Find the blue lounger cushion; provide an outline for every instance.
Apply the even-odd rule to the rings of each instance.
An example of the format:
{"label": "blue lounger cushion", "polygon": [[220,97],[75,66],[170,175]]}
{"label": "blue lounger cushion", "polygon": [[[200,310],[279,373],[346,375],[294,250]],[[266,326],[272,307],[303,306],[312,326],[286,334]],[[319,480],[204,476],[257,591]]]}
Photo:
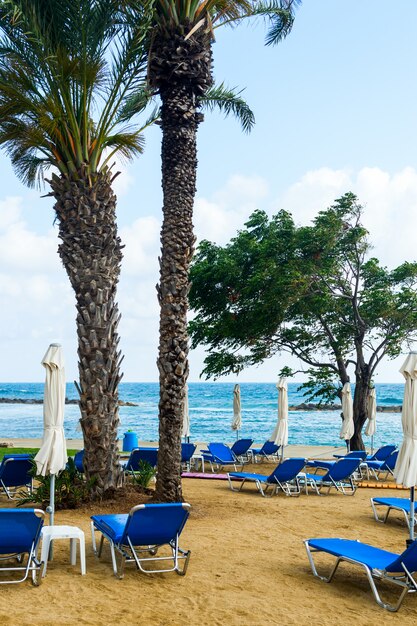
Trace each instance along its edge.
{"label": "blue lounger cushion", "polygon": [[241,479],[252,480],[257,480],[261,482],[268,482],[269,476],[270,475],[252,473],[242,472],[229,472],[228,475],[232,477],[236,477]]}
{"label": "blue lounger cushion", "polygon": [[389,565],[397,560],[398,554],[383,550],[375,547],[358,541],[335,538],[318,538],[309,540],[310,547],[320,551],[324,551],[336,557],[343,556],[367,565],[371,569],[387,569]]}
{"label": "blue lounger cushion", "polygon": [[408,515],[410,512],[410,500],[407,498],[381,498],[375,497],[373,499],[374,503],[391,507],[404,510]]}
{"label": "blue lounger cushion", "polygon": [[108,537],[112,539],[115,543],[120,543],[122,539],[128,517],[128,514],[106,514],[93,516],[91,518],[94,523],[95,527]]}

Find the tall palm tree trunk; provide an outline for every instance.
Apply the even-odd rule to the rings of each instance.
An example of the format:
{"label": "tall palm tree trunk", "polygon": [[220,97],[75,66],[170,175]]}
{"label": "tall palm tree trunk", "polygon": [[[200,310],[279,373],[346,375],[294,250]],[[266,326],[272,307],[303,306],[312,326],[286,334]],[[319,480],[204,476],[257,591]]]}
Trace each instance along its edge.
{"label": "tall palm tree trunk", "polygon": [[76,296],[79,368],[80,383],[78,389],[80,395],[81,425],[84,437],[85,455],[84,465],[88,479],[93,478],[92,496],[100,496],[107,490],[120,487],[123,481],[123,473],[120,467],[117,441],[118,413],[118,385],[121,378],[120,369],[121,357],[118,347],[119,340],[117,329],[120,317],[115,298],[122,256],[120,239],[117,234],[115,210],[116,198],[112,190],[110,171],[98,173],[91,181],[85,172],[80,172],[79,180],[71,181],[64,177],[53,176],[50,182],[56,202],[55,208],[59,224],[59,254],[68,275]]}
{"label": "tall palm tree trunk", "polygon": [[160,307],[160,337],[158,359],[160,390],[159,413],[159,448],[156,499],[166,501],[180,501],[182,497],[180,470],[181,460],[181,440],[184,394],[189,371],[187,319],[189,284],[189,269],[195,242],[192,219],[194,200],[196,189],[197,156],[196,139],[198,125],[202,117],[197,111],[197,97],[206,91],[211,83],[211,47],[210,36],[203,31],[184,41],[184,35],[175,35],[155,42],[150,67],[151,79],[158,88],[162,104],[161,112],[162,142],[161,155],[162,163],[163,215],[161,235],[160,279],[158,287],[158,296]]}
{"label": "tall palm tree trunk", "polygon": [[168,501],[180,501],[182,497],[180,476],[181,440],[184,394],[189,371],[187,320],[189,283],[188,274],[194,247],[194,239],[192,217],[195,192],[197,159],[196,142],[197,124],[195,114],[195,99],[191,89],[179,87],[161,95],[162,103],[162,183],[164,198],[161,238],[160,281],[158,288],[158,296],[160,307],[160,337],[158,362],[160,389],[159,414],[159,452],[156,497]]}

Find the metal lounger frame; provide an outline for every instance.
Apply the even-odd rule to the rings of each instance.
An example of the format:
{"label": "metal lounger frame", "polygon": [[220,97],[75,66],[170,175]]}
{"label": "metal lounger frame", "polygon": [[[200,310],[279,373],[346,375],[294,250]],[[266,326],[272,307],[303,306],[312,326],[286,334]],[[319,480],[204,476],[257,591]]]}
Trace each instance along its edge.
{"label": "metal lounger frame", "polygon": [[[168,544],[162,545],[169,545],[172,552],[172,556],[157,557],[156,555],[160,545],[150,545],[145,548],[139,549],[133,546],[128,536],[128,542],[129,546],[122,545],[114,542],[112,538],[101,530],[95,529],[93,520],[91,522],[92,540],[93,550],[94,554],[100,559],[105,538],[109,541],[114,575],[121,580],[124,576],[125,563],[134,562],[139,570],[146,574],[157,573],[164,573],[174,571],[183,577],[186,573],[191,553],[191,550],[185,551],[178,546],[178,535]],[[170,561],[173,560],[173,567],[166,569],[147,569],[142,566],[142,562],[155,561]],[[96,530],[101,533],[100,544],[98,550],[96,545],[95,532]],[[137,510],[146,508],[144,504],[135,506],[131,510],[132,514]],[[119,567],[117,564],[116,550],[121,556]],[[139,558],[138,553],[146,553],[152,556]],[[181,570],[179,566],[179,560],[186,560]],[[183,502],[183,506],[191,506]]]}
{"label": "metal lounger frame", "polygon": [[[378,605],[387,610],[395,613],[400,607],[406,594],[417,592],[417,582],[402,562],[404,574],[398,575],[388,574],[385,570],[371,569],[365,564],[351,558],[340,556],[336,558],[336,562],[330,573],[327,577],[318,574],[312,555],[313,552],[322,552],[328,555],[327,551],[317,550],[309,546],[309,540],[305,540],[304,542],[313,575],[323,581],[329,583],[331,582],[338,568],[339,564],[343,561],[356,565],[358,565],[364,569],[374,597]],[[383,601],[381,598],[375,583],[375,579],[387,581],[404,588],[403,589],[396,604],[391,604]]]}
{"label": "metal lounger frame", "polygon": [[[299,479],[297,476],[293,481],[281,482],[274,477],[275,483],[263,483],[257,479],[253,480],[246,477],[242,478],[240,486],[237,489],[232,486],[232,481],[230,476],[228,473],[228,480],[230,489],[236,492],[240,492],[247,479],[249,482],[254,483],[257,489],[263,497],[271,497],[279,492],[280,488],[286,496],[298,496],[301,492]],[[267,494],[269,486],[271,489],[271,493]]]}
{"label": "metal lounger frame", "polygon": [[306,490],[308,486],[312,487],[318,495],[323,495],[320,490],[324,487],[327,487],[327,493],[328,495],[332,487],[335,487],[337,491],[341,492],[345,495],[353,496],[355,494],[357,487],[354,483],[352,477],[343,481],[335,481],[331,478],[327,481],[323,482],[322,480],[318,485],[315,481],[305,478]]}
{"label": "metal lounger frame", "polygon": [[[398,511],[403,513],[407,526],[409,525],[409,517],[406,511],[400,507],[390,505],[386,505],[374,502],[374,498],[371,498],[370,500],[375,520],[381,523],[385,523],[387,520],[392,509],[393,510]],[[377,510],[377,506],[386,507],[387,510],[383,519],[378,516]],[[415,524],[417,524],[417,517],[415,517]]]}
{"label": "metal lounger frame", "polygon": [[393,472],[394,471],[389,468],[385,468],[384,470],[378,470],[367,465],[367,473],[368,479],[370,474],[372,474],[374,478],[378,481],[380,480],[380,473],[381,473],[385,472],[384,476],[385,477],[381,478],[383,480],[387,480],[388,476],[394,476]]}
{"label": "metal lounger frame", "polygon": [[[204,460],[209,462],[213,474],[215,472],[215,468],[219,471],[227,465],[231,465],[233,462],[222,462],[219,458],[212,454],[213,459],[205,458]],[[245,463],[244,461],[240,461],[236,456],[235,458],[235,463],[233,463],[234,470],[237,472],[238,471],[236,466],[240,467],[241,472]]]}

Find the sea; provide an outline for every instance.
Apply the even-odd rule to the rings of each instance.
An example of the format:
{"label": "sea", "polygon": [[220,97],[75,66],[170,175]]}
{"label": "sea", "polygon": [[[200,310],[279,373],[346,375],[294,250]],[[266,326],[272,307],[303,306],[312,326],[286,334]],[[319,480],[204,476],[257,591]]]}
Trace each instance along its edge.
{"label": "sea", "polygon": [[[233,416],[233,393],[234,383],[189,383],[189,409],[191,425],[191,441],[217,441],[232,442],[236,437],[236,433],[230,429]],[[158,441],[158,383],[120,383],[119,396],[122,401],[133,403],[137,406],[120,406],[120,439],[127,430],[135,430],[140,440]],[[240,383],[242,414],[242,426],[239,437],[252,437],[258,444],[269,438],[277,421],[277,391],[275,383]],[[308,410],[289,411],[289,444],[341,446],[339,435],[341,423],[340,411]],[[17,438],[41,438],[43,433],[42,404],[20,404],[0,403],[0,437]],[[376,446],[387,444],[398,444],[402,441],[401,413],[377,412],[377,429],[373,440]],[[0,383],[0,397],[30,400],[43,398],[43,383]],[[376,384],[377,402],[379,406],[394,406],[402,404],[404,384]],[[67,438],[82,438],[79,422],[80,412],[77,404],[65,404],[65,432]],[[297,383],[288,383],[289,405],[299,405],[306,401]],[[73,384],[67,384],[67,398],[77,399],[77,393]]]}

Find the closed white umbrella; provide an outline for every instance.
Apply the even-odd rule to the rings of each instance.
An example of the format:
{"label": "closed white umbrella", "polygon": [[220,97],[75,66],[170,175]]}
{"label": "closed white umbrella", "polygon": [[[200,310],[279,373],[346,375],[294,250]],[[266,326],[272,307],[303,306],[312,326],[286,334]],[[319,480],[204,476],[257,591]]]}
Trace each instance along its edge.
{"label": "closed white umbrella", "polygon": [[365,434],[371,437],[371,454],[373,454],[374,446],[374,435],[376,431],[376,411],[377,407],[376,402],[376,391],[375,387],[372,387],[369,393],[367,403],[367,413],[368,417],[367,424],[365,430]]}
{"label": "closed white umbrella", "polygon": [[65,405],[65,375],[63,354],[60,344],[51,344],[48,349],[42,361],[46,371],[43,408],[44,430],[42,445],[35,458],[38,473],[44,476],[50,474],[51,478],[49,514],[50,512],[50,525],[54,524],[54,515],[55,475],[66,467],[67,459],[67,452],[63,425]]}
{"label": "closed white umbrella", "polygon": [[[349,442],[352,437],[354,433],[353,410],[353,402],[352,400],[350,383],[345,383],[342,389],[342,406],[343,420],[342,427],[340,433],[340,439],[344,439],[345,441]],[[348,449],[349,451],[349,443],[347,443]]]}
{"label": "closed white umbrella", "polygon": [[273,442],[277,445],[281,446],[281,457],[283,457],[283,449],[288,443],[288,397],[287,382],[285,378],[281,378],[276,386],[278,391],[278,416],[277,423],[269,440]]}
{"label": "closed white umbrella", "polygon": [[414,540],[415,486],[417,482],[417,352],[410,352],[400,370],[405,379],[404,397],[402,411],[402,417],[403,439],[398,456],[394,471],[394,475],[396,482],[410,488],[410,505],[409,526],[410,540]]}
{"label": "closed white umbrella", "polygon": [[189,412],[188,389],[188,385],[186,385],[185,388],[183,407],[183,422],[182,435],[185,439],[189,441],[190,433],[190,419]]}
{"label": "closed white umbrella", "polygon": [[233,419],[231,425],[231,429],[237,432],[237,439],[239,439],[239,431],[242,425],[241,408],[241,399],[240,388],[239,384],[235,384],[233,392]]}

